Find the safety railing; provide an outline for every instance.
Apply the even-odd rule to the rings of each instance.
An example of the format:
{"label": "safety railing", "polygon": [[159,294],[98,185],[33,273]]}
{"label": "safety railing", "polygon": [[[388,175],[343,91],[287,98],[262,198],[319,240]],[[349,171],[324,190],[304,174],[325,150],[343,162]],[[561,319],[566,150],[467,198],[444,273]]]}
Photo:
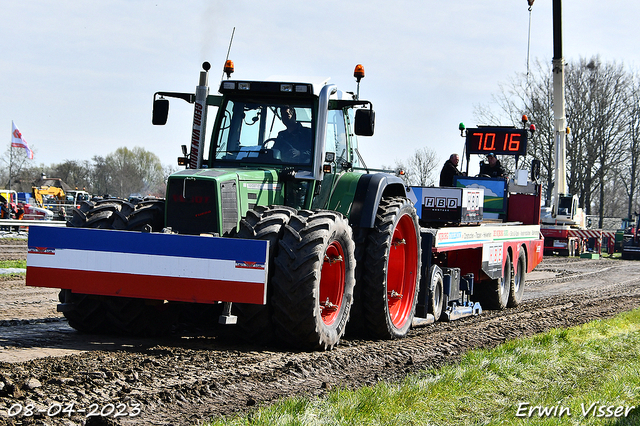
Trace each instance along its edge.
{"label": "safety railing", "polygon": [[16,227],[28,227],[33,225],[44,226],[51,226],[62,227],[66,226],[66,221],[58,220],[27,220],[5,219],[0,219],[0,229],[7,227],[11,228]]}

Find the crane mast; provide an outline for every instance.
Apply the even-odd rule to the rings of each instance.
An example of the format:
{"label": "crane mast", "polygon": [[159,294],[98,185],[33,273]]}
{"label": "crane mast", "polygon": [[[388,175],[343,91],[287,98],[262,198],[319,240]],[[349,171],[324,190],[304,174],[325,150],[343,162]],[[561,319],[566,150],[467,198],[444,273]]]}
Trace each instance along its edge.
{"label": "crane mast", "polygon": [[554,223],[572,226],[584,227],[584,216],[582,209],[578,207],[578,196],[569,194],[566,178],[567,173],[566,160],[566,145],[568,130],[566,125],[565,104],[564,63],[562,48],[562,23],[561,0],[553,0],[553,31],[554,53],[552,65],[553,70],[553,99],[555,150],[554,156],[555,166],[555,182],[553,190],[553,203],[552,218]]}
{"label": "crane mast", "polygon": [[565,105],[564,68],[564,61],[562,49],[562,29],[561,0],[553,0],[553,31],[554,53],[552,65],[553,69],[553,100],[555,147],[555,182],[553,194],[555,201],[555,212],[558,212],[557,208],[559,196],[568,194],[568,190],[566,182],[566,128]]}

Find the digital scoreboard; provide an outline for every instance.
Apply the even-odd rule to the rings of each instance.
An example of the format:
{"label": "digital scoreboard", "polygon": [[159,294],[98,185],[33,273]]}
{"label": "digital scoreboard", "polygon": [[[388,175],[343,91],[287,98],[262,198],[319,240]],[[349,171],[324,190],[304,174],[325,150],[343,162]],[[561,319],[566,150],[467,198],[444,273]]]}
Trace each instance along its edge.
{"label": "digital scoreboard", "polygon": [[467,154],[487,154],[491,153],[501,155],[526,155],[527,141],[527,130],[510,127],[481,127],[466,129],[466,150]]}

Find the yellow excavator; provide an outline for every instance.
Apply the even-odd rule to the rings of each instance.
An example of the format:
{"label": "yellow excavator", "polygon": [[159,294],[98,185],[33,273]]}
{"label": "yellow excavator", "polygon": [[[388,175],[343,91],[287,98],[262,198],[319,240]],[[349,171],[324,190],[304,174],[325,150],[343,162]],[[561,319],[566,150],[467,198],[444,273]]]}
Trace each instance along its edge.
{"label": "yellow excavator", "polygon": [[36,202],[37,206],[42,208],[45,207],[45,204],[56,204],[60,202],[64,202],[66,200],[66,196],[64,191],[62,188],[53,186],[42,186],[38,187],[32,187],[32,194]]}

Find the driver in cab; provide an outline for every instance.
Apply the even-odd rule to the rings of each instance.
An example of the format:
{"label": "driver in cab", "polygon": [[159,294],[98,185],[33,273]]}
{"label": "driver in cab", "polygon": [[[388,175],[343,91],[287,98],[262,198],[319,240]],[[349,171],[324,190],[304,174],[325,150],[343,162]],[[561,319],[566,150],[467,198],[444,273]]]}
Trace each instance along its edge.
{"label": "driver in cab", "polygon": [[493,153],[487,154],[487,159],[488,163],[482,162],[480,168],[480,176],[486,176],[494,178],[499,177],[505,177],[506,173],[503,167],[500,162]]}
{"label": "driver in cab", "polygon": [[280,151],[282,161],[292,163],[309,163],[311,158],[312,145],[313,139],[312,130],[304,126],[296,120],[296,113],[294,108],[289,106],[284,106],[280,108],[281,118],[286,129],[279,132],[272,148]]}

